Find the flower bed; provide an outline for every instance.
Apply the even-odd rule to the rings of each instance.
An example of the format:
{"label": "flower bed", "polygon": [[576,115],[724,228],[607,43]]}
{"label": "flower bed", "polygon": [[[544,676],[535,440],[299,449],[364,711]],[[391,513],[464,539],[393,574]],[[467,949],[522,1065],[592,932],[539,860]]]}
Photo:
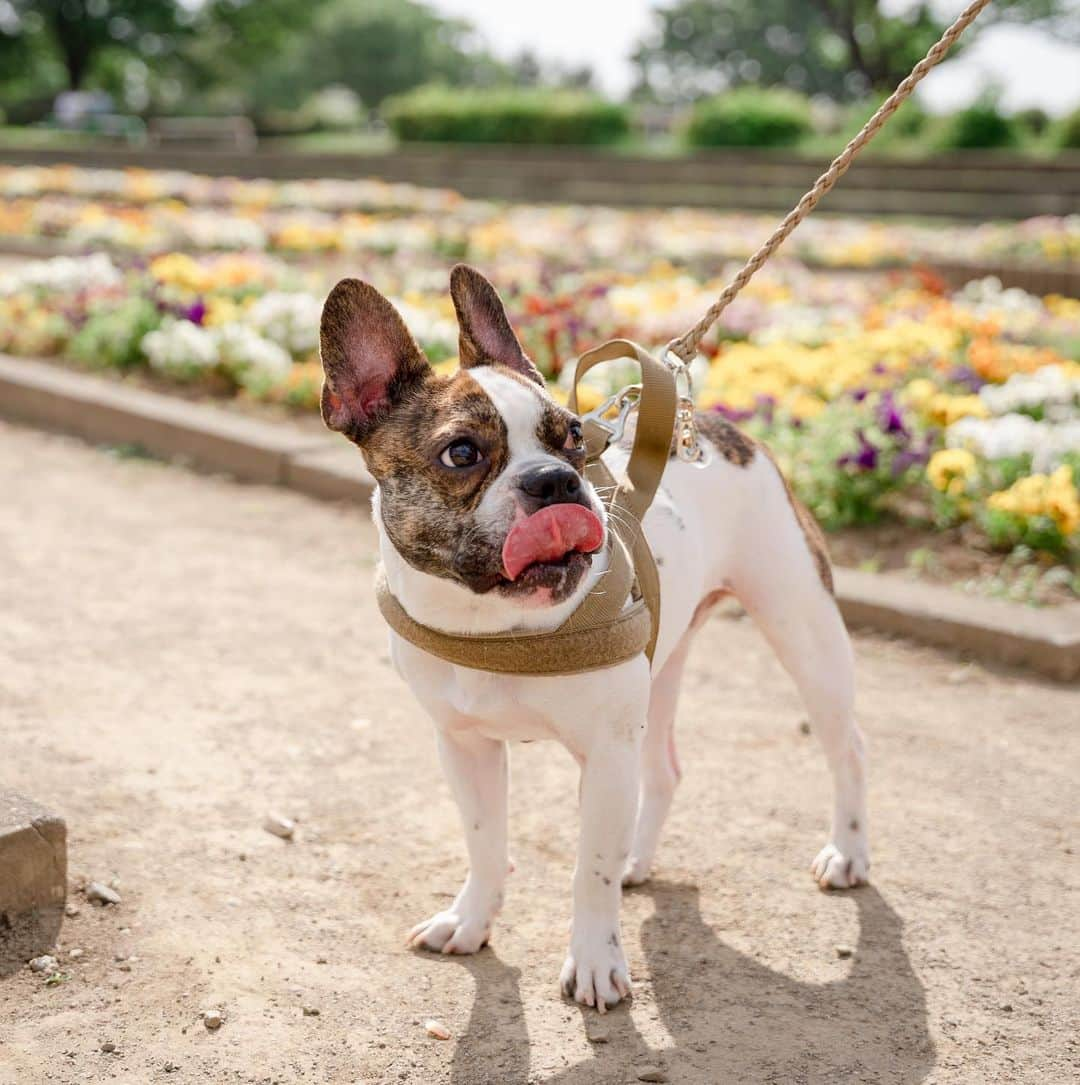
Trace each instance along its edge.
{"label": "flower bed", "polygon": [[[247,181],[174,172],[94,170],[71,167],[0,167],[0,238],[59,240],[80,251],[104,247],[150,254],[174,250],[269,251],[283,254],[397,252],[453,255],[481,262],[512,255],[561,267],[606,266],[616,259],[620,268],[641,274],[658,260],[699,271],[715,267],[718,258],[741,259],[749,255],[776,224],[772,217],[680,209],[663,211],[495,204],[461,197],[453,192],[370,180]],[[803,224],[785,248],[785,254],[815,266],[880,268],[938,262],[1007,263],[1062,269],[1080,262],[1080,216],[1045,216],[1018,223],[988,223],[977,226],[923,225],[834,218],[820,212]]]}
{"label": "flower bed", "polygon": [[[1005,585],[1036,598],[1080,593],[1080,300],[1038,298],[985,279],[950,295],[931,276],[906,273],[873,276],[815,275],[790,262],[766,270],[726,311],[723,326],[694,364],[699,406],[724,413],[770,444],[801,497],[830,531],[891,520],[971,548],[1013,554],[1007,565],[1024,571]],[[328,282],[319,273],[257,254],[168,254],[146,261],[95,256],[28,263],[0,278],[0,348],[14,354],[58,356],[94,368],[150,374],[179,388],[315,410],[322,378],[317,356],[318,315]],[[569,360],[583,349],[620,334],[656,347],[684,330],[723,285],[659,263],[642,275],[574,271],[479,238],[491,255],[484,265],[506,294],[512,319],[558,395],[565,394]],[[456,366],[456,326],[446,287],[446,256],[368,253],[354,268],[389,292],[435,365]],[[592,383],[585,399],[595,402],[626,378],[614,365]]]}

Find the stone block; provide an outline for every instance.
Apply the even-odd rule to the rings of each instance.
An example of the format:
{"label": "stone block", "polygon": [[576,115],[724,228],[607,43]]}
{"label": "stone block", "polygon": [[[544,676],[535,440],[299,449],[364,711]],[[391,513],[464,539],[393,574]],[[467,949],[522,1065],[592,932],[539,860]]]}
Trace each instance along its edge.
{"label": "stone block", "polygon": [[21,795],[0,789],[0,975],[6,975],[24,966],[29,959],[47,952],[55,945],[64,915],[66,892],[66,826],[61,818]]}

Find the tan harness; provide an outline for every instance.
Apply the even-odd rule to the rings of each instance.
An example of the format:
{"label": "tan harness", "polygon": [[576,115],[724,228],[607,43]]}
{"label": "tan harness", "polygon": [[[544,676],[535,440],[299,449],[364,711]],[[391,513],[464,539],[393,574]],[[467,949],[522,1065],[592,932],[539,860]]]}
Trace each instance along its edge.
{"label": "tan harness", "polygon": [[608,515],[608,569],[588,596],[559,628],[547,632],[516,631],[494,635],[451,634],[423,625],[410,617],[390,590],[380,569],[375,590],[380,611],[391,628],[406,641],[448,662],[473,669],[506,674],[550,676],[572,674],[613,666],[643,653],[652,661],[659,626],[660,594],[656,564],[640,526],[659,485],[669,457],[678,401],[675,372],[629,340],[613,340],[581,356],[568,406],[577,413],[577,383],[592,366],[621,357],[638,361],[642,376],[636,407],[638,418],[625,480],[617,482],[601,459],[614,433],[598,411],[583,419],[587,458],[584,474],[601,495]]}

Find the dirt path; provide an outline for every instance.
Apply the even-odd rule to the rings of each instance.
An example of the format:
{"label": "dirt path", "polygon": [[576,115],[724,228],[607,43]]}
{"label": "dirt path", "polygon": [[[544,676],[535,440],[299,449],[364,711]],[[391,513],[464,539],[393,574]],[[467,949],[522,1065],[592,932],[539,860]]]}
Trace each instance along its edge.
{"label": "dirt path", "polygon": [[[575,822],[573,764],[555,746],[514,749],[513,847],[517,868],[492,947],[474,959],[447,959],[403,950],[404,931],[451,897],[465,868],[462,840],[425,723],[390,669],[369,586],[373,534],[362,510],[333,508],[281,491],[238,485],[0,425],[0,778],[60,811],[69,819],[72,881],[114,878],[124,902],[102,910],[83,901],[62,932],[64,982],[50,987],[27,969],[0,981],[0,1083],[417,1083],[634,1082],[644,1065],[661,1065],[671,1082],[1063,1082],[1080,1074],[1076,828],[1080,694],[1013,674],[993,674],[911,646],[860,637],[861,716],[871,742],[874,887],[847,896],[818,893],[806,870],[826,831],[826,771],[790,686],[747,622],[720,618],[706,628],[690,670],[679,734],[686,774],[661,851],[657,883],[627,896],[623,927],[637,990],[632,1004],[599,1020],[558,999],[555,983],[565,946]],[[285,844],[260,828],[268,809],[300,819],[297,841]],[[207,1006],[225,1009],[225,1026],[210,1034],[198,1017]],[[435,1016],[452,1032],[449,1042],[428,1038],[422,1024]]]}

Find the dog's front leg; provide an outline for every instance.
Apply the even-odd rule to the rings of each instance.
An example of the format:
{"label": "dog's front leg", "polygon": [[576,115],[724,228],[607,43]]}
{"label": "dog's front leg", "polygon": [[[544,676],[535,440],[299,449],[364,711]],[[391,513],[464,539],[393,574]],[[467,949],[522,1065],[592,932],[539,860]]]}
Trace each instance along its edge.
{"label": "dog's front leg", "polygon": [[437,735],[441,762],[460,812],[466,837],[470,866],[464,885],[448,909],[440,912],[414,927],[409,936],[408,944],[446,953],[472,954],[476,952],[487,942],[494,917],[501,907],[509,864],[507,837],[507,804],[508,772],[506,744],[469,732],[440,730]]}
{"label": "dog's front leg", "polygon": [[583,1004],[597,1007],[602,1013],[630,994],[630,978],[623,949],[620,927],[621,882],[630,849],[637,806],[640,770],[640,745],[645,723],[643,718],[620,728],[617,736],[609,733],[591,744],[582,761],[580,804],[581,829],[574,883],[573,920],[569,952],[560,975],[563,993]]}

